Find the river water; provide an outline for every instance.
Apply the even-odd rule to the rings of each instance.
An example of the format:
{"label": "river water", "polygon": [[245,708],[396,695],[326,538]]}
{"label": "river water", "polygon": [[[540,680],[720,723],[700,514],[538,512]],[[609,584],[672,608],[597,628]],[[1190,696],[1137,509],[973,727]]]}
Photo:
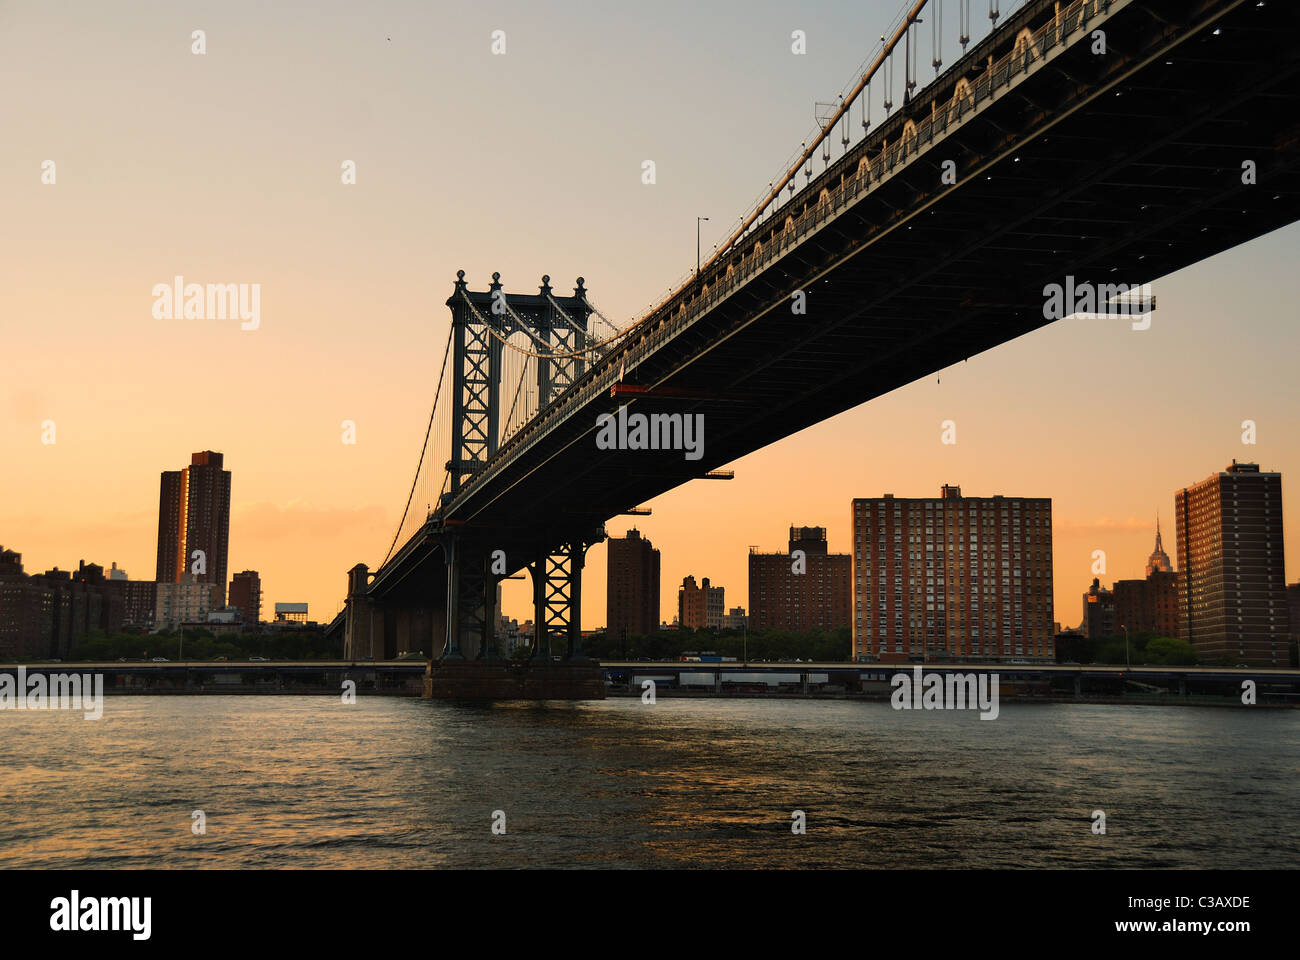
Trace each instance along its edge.
{"label": "river water", "polygon": [[[374,867],[604,867],[1237,868],[1294,867],[1300,859],[1300,710],[1004,704],[996,721],[959,711],[897,711],[881,702],[677,699],[469,706],[414,699],[366,698],[345,706],[335,697],[110,697],[98,722],[70,712],[0,712],[0,867]],[[206,834],[191,831],[195,810],[205,814]],[[1104,811],[1106,833],[1093,833],[1094,810]],[[806,833],[793,833],[794,811],[803,811]]]}

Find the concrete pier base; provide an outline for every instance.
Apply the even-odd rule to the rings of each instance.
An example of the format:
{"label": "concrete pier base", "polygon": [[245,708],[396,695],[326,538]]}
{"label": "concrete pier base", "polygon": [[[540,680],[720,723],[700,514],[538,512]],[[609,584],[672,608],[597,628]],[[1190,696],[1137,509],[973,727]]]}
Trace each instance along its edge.
{"label": "concrete pier base", "polygon": [[424,680],[423,697],[434,699],[467,700],[592,700],[605,699],[606,695],[602,670],[598,662],[562,662],[452,661],[430,661]]}

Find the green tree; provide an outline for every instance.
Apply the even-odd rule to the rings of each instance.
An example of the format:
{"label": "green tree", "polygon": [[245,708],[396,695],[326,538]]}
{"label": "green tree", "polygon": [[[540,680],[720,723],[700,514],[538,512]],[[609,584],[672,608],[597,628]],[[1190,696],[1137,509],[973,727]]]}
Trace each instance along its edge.
{"label": "green tree", "polygon": [[1148,642],[1145,647],[1145,659],[1147,663],[1167,665],[1197,665],[1198,659],[1195,649],[1187,642],[1179,639],[1168,637],[1156,637]]}

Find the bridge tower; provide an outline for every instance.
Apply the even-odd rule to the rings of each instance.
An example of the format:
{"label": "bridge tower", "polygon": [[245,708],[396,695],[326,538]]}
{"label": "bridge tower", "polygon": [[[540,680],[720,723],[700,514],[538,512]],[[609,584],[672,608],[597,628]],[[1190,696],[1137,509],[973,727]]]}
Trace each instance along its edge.
{"label": "bridge tower", "polygon": [[582,277],[578,277],[573,297],[554,297],[549,276],[543,276],[539,294],[505,294],[499,272],[494,274],[487,292],[471,292],[460,269],[451,297],[445,302],[452,314],[452,450],[446,467],[450,475],[450,491],[443,500],[450,501],[468,479],[480,472],[497,450],[501,430],[503,350],[509,337],[522,333],[515,347],[536,359],[535,383],[540,409],[579,379],[587,366],[583,352],[589,343],[588,324],[591,313]]}
{"label": "bridge tower", "polygon": [[[556,296],[546,275],[537,294],[507,294],[496,272],[487,291],[471,292],[461,269],[446,304],[452,313],[451,451],[446,466],[450,479],[441,503],[448,506],[498,452],[503,423],[503,360],[506,349],[516,350],[533,361],[530,373],[539,411],[576,382],[586,370],[590,343],[589,322],[592,312],[581,276],[571,296]],[[437,536],[446,564],[446,631],[441,660],[491,659],[496,618],[496,589],[507,574],[495,556],[491,533],[448,521]],[[549,661],[556,652],[565,659],[581,659],[580,628],[581,576],[586,549],[604,538],[604,529],[554,532],[554,523],[540,524],[537,541],[529,545],[526,564],[512,557],[507,562],[511,572],[525,566],[533,580],[535,637],[532,654]]]}

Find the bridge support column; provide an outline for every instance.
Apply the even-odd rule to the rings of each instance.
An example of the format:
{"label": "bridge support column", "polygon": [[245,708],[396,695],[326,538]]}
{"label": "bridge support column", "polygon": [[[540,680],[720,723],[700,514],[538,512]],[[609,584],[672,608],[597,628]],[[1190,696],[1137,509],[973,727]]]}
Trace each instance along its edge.
{"label": "bridge support column", "polygon": [[500,578],[491,572],[491,561],[489,556],[485,556],[482,562],[481,594],[482,598],[482,621],[476,625],[478,636],[478,650],[475,659],[490,660],[494,659],[494,650],[496,643],[496,626],[497,618],[496,591]]}
{"label": "bridge support column", "polygon": [[563,621],[567,618],[567,596],[568,574],[565,555],[556,555],[543,549],[529,570],[533,582],[534,606],[534,637],[532,658],[550,661],[552,654],[552,633],[562,628]]}
{"label": "bridge support column", "polygon": [[588,546],[579,541],[569,544],[571,580],[570,591],[570,611],[568,629],[568,640],[565,660],[584,659],[581,647],[581,595],[582,571],[585,564],[585,553]]}
{"label": "bridge support column", "polygon": [[447,572],[446,598],[447,606],[445,638],[440,660],[493,659],[492,647],[495,643],[496,588],[499,578],[491,572],[488,551],[472,548],[474,544],[465,538],[449,533],[442,540]]}
{"label": "bridge support column", "polygon": [[529,569],[534,589],[534,618],[535,628],[534,657],[551,659],[554,651],[563,645],[565,660],[585,660],[581,647],[581,581],[586,549],[605,538],[604,525],[587,536],[564,541],[557,550],[540,550],[537,560]]}
{"label": "bridge support column", "polygon": [[369,574],[367,564],[357,564],[348,572],[348,589],[346,603],[346,611],[344,641],[344,656],[349,659],[357,659],[372,655],[371,626],[371,609],[372,603],[368,596]]}
{"label": "bridge support column", "polygon": [[444,645],[440,660],[464,660],[460,645],[461,629],[460,597],[461,591],[461,569],[460,544],[456,537],[446,537],[443,542],[447,576],[446,587],[446,625]]}

